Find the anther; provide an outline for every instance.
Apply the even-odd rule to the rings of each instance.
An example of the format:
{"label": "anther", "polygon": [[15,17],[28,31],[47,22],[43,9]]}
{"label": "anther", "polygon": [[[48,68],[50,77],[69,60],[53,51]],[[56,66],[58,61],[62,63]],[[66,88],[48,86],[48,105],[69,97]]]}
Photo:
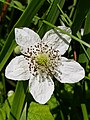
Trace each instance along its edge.
{"label": "anther", "polygon": [[29,53],[29,48],[27,48],[27,52]]}

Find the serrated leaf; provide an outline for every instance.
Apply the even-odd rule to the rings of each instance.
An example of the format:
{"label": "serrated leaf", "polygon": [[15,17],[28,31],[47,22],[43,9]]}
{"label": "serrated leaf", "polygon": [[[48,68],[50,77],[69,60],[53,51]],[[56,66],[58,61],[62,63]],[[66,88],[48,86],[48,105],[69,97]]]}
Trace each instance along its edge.
{"label": "serrated leaf", "polygon": [[51,113],[50,112],[49,107],[46,105],[42,105],[34,102],[33,101],[30,105],[28,112],[28,116],[27,120],[54,120],[54,119]]}

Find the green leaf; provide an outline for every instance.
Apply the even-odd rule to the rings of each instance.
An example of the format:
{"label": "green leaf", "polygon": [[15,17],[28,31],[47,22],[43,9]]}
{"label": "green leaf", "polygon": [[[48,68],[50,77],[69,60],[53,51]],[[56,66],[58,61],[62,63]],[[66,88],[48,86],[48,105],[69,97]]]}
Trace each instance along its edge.
{"label": "green leaf", "polygon": [[23,110],[20,120],[26,120],[27,111],[26,107],[27,109],[27,104],[26,104]]}
{"label": "green leaf", "polygon": [[88,43],[90,43],[90,10],[89,10],[85,21],[84,30],[84,34],[82,38],[82,39]]}
{"label": "green leaf", "polygon": [[25,99],[28,85],[28,81],[22,81],[24,82],[21,81],[19,82],[18,83],[16,89],[15,94],[11,108],[10,117],[9,115],[9,120],[20,120],[20,116],[23,109]]}
{"label": "green leaf", "polygon": [[[86,16],[85,25],[84,25],[84,35],[87,35],[90,34],[90,10],[88,11],[87,17]],[[89,40],[90,40],[90,36],[89,36]],[[88,39],[88,37],[87,38]],[[90,41],[89,42],[90,42]]]}
{"label": "green leaf", "polygon": [[48,104],[50,109],[55,109],[59,104],[54,95],[52,95],[52,96],[48,102],[47,104]]}
{"label": "green leaf", "polygon": [[83,120],[89,120],[89,119],[87,111],[86,106],[85,104],[81,104],[81,107],[83,115]]}
{"label": "green leaf", "polygon": [[49,107],[46,105],[42,105],[34,102],[33,101],[30,105],[28,112],[28,116],[27,120],[54,120],[54,119],[51,113],[50,112]]}
{"label": "green leaf", "polygon": [[4,102],[1,109],[0,107],[0,120],[6,120],[6,118],[9,118],[10,111],[13,99],[14,95],[13,93],[12,95],[8,97],[5,101],[5,104]]}
{"label": "green leaf", "polygon": [[[86,53],[83,53],[79,55],[79,57],[78,62],[82,63],[86,63],[84,62],[88,63],[90,61],[86,58],[88,57],[84,54]],[[89,56],[90,58],[90,48],[87,48],[87,53]]]}
{"label": "green leaf", "polygon": [[[82,39],[86,42],[90,44],[90,9],[87,14],[86,21],[85,19],[84,32],[84,36],[83,34]],[[79,57],[79,62],[84,63],[86,62],[87,64],[90,60],[90,48],[87,48],[86,53],[84,50],[84,53],[80,54]],[[84,47],[84,49],[85,49],[85,48]]]}
{"label": "green leaf", "polygon": [[90,7],[90,0],[79,0],[76,11],[75,12],[74,18],[73,22],[72,27],[73,34],[76,34],[78,30],[80,30],[82,24],[84,19],[85,19],[86,16]]}
{"label": "green leaf", "polygon": [[85,54],[83,53],[79,55],[79,57],[78,62],[83,63],[88,62],[88,60]]}
{"label": "green leaf", "polygon": [[0,109],[0,120],[6,120],[6,114],[4,110]]}

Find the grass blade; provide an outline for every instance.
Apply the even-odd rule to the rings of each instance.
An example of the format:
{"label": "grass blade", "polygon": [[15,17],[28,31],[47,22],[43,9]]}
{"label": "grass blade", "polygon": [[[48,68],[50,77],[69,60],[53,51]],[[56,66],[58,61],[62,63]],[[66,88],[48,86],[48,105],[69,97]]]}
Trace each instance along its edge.
{"label": "grass blade", "polygon": [[88,115],[86,108],[86,105],[85,104],[81,104],[81,107],[83,115],[83,120],[89,120]]}
{"label": "grass blade", "polygon": [[[56,21],[60,13],[59,8],[58,10],[57,4],[61,6],[61,9],[63,7],[65,0],[53,0],[53,1],[50,6],[48,10],[48,12],[45,18],[43,19],[53,24],[55,24]],[[47,24],[42,23],[44,24],[41,24],[39,31],[38,29],[38,34],[42,37],[46,31],[50,29],[52,27],[45,25]]]}
{"label": "grass blade", "polygon": [[85,18],[88,11],[90,7],[90,0],[85,0],[87,1],[83,0],[79,0],[76,11],[75,12],[73,23],[71,28],[72,28],[73,35],[74,34],[76,34],[78,30],[80,30],[82,23]]}
{"label": "grass blade", "polygon": [[28,81],[23,81],[25,82],[19,81],[21,82],[18,82],[15,93],[14,99],[12,105],[10,114],[9,119],[10,120],[20,120],[20,117],[23,107],[26,94],[28,85]]}

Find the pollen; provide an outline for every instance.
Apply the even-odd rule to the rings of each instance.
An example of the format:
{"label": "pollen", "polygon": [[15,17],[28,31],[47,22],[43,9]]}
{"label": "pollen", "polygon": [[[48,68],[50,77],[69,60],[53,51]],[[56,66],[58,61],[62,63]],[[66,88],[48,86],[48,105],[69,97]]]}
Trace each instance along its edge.
{"label": "pollen", "polygon": [[47,54],[45,53],[40,53],[36,56],[35,60],[38,65],[43,66],[47,66],[49,63],[49,58]]}

